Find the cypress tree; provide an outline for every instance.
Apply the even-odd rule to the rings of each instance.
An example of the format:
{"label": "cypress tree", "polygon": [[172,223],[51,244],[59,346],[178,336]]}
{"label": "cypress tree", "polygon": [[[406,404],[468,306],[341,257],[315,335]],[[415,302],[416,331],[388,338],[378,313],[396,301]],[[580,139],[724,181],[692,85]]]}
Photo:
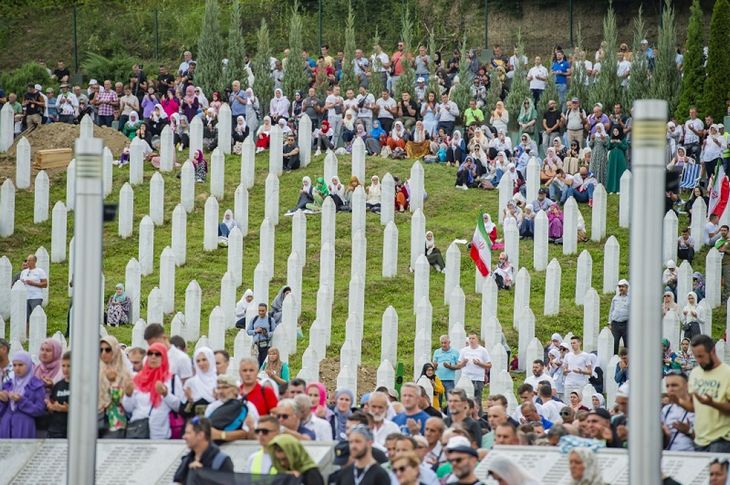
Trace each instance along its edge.
{"label": "cypress tree", "polygon": [[304,60],[301,54],[303,50],[303,42],[302,38],[303,22],[299,9],[298,1],[295,1],[291,11],[291,16],[289,28],[289,55],[287,61],[282,84],[282,89],[283,93],[290,100],[294,100],[295,93],[298,91],[306,92],[308,85],[308,77],[305,69]]}
{"label": "cypress tree", "polygon": [[589,107],[599,102],[605,107],[622,101],[623,93],[620,92],[621,88],[616,69],[618,48],[615,12],[610,1],[609,6],[603,21],[603,27],[604,41],[606,42],[605,55],[601,62],[601,70],[597,80],[590,92],[589,99]]}
{"label": "cypress tree", "polygon": [[355,74],[353,61],[354,61],[356,48],[355,41],[355,16],[350,2],[348,9],[348,14],[345,31],[345,44],[341,78],[339,83],[343,93],[352,88],[357,93],[358,83]]}
{"label": "cypress tree", "polygon": [[413,46],[412,40],[413,28],[413,23],[409,9],[407,7],[401,21],[402,25],[402,38],[404,46],[403,54],[401,61],[402,72],[395,86],[393,87],[396,99],[400,101],[402,92],[406,91],[413,95],[413,89],[415,85],[415,71],[413,65],[413,54],[412,50]]}
{"label": "cypress tree", "polygon": [[436,99],[440,100],[441,89],[438,80],[437,71],[438,67],[435,62],[436,56],[436,46],[434,33],[432,29],[429,35],[429,42],[428,44],[430,60],[429,69],[429,74],[428,91],[432,92],[436,95]]}
{"label": "cypress tree", "polygon": [[[517,129],[517,119],[524,101],[527,98],[532,98],[527,79],[526,67],[522,62],[518,62],[515,68],[510,91],[505,100],[505,106],[510,114],[510,123],[513,129]],[[521,33],[518,29],[517,38],[518,60],[524,53],[524,46],[522,39]]]}
{"label": "cypress tree", "polygon": [[[576,97],[582,102],[586,102],[589,97],[589,86],[585,84],[588,77],[588,74],[586,70],[585,61],[586,52],[582,50],[580,44],[576,44],[574,59],[572,66],[572,75],[570,81],[570,85],[566,97],[568,100]],[[543,94],[540,99],[541,103],[545,95]]]}
{"label": "cypress tree", "polygon": [[645,37],[646,32],[642,12],[642,7],[640,6],[638,15],[634,20],[633,31],[634,29],[633,44],[633,50],[634,56],[627,91],[627,104],[632,105],[634,100],[647,98],[650,92],[650,82],[649,61],[645,52],[641,48],[641,42]]}
{"label": "cypress tree", "polygon": [[500,101],[503,90],[503,86],[502,82],[499,78],[499,75],[497,69],[492,69],[489,74],[490,82],[489,88],[487,94],[486,104],[482,110],[484,112],[486,120],[490,120],[491,112],[495,109],[497,101]]}
{"label": "cypress tree", "polygon": [[[373,56],[370,65],[370,74],[368,86],[368,90],[377,101],[385,87],[385,86],[380,75],[377,71],[381,66],[381,64],[377,57],[378,56]],[[376,27],[375,34],[373,40],[373,46],[380,45],[380,37],[377,26]]]}
{"label": "cypress tree", "polygon": [[726,113],[726,99],[730,98],[730,53],[728,49],[730,45],[730,3],[726,0],[717,0],[714,6],[710,27],[710,34],[708,44],[707,77],[704,87],[704,94],[702,106],[705,115],[712,115],[716,123],[720,123]]}
{"label": "cypress tree", "polygon": [[694,0],[691,6],[683,64],[684,66],[680,92],[675,115],[679,121],[686,121],[690,106],[698,106],[701,100],[706,76],[705,70],[703,49],[704,45],[703,14],[699,0]]}
{"label": "cypress tree", "polygon": [[220,88],[223,80],[222,60],[224,56],[224,44],[220,32],[219,18],[220,14],[220,10],[218,0],[206,0],[205,9],[201,31],[198,43],[198,59],[197,68],[195,74],[195,81],[197,85],[201,86],[204,92],[210,93]]}
{"label": "cypress tree", "polygon": [[271,50],[269,42],[269,30],[265,19],[262,18],[260,27],[257,32],[257,41],[258,49],[253,60],[254,86],[254,92],[259,101],[262,112],[268,111],[269,103],[273,95],[273,88],[274,84],[271,74],[271,66],[270,64]]}
{"label": "cypress tree", "polygon": [[676,47],[675,14],[670,0],[666,0],[662,15],[662,21],[659,30],[657,47],[656,64],[652,78],[651,89],[651,97],[655,99],[663,99],[667,101],[669,105],[669,113],[672,113],[676,108],[680,85],[680,75],[675,63]]}
{"label": "cypress tree", "polygon": [[[559,103],[559,94],[555,85],[554,76],[548,76],[548,79],[546,83],[546,87],[541,96],[537,107],[540,117],[547,111],[548,100],[553,100]],[[539,118],[538,122],[541,127],[541,118]],[[562,109],[559,106],[558,109]],[[547,58],[550,59],[549,55]]]}
{"label": "cypress tree", "polygon": [[450,100],[457,104],[462,118],[464,111],[468,108],[471,97],[470,92],[470,82],[471,76],[469,70],[469,64],[466,58],[466,35],[464,35],[461,47],[461,57],[459,65],[459,71],[458,76],[459,80],[458,84],[454,83],[451,91]]}
{"label": "cypress tree", "polygon": [[[244,75],[244,63],[245,49],[244,40],[241,29],[241,4],[240,0],[233,0],[231,16],[231,20],[228,37],[228,64],[225,72],[226,86],[230,86],[234,80],[240,80]],[[244,82],[244,88],[246,83]]]}

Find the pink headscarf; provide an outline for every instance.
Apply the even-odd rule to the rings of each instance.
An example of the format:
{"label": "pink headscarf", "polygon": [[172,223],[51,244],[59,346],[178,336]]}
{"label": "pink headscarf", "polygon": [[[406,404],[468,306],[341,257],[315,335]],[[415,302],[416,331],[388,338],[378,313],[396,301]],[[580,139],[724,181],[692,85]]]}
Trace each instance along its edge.
{"label": "pink headscarf", "polygon": [[40,362],[35,368],[34,375],[40,379],[49,378],[55,383],[59,381],[62,377],[62,367],[61,369],[63,349],[60,342],[52,338],[48,338],[42,342],[41,346],[48,345],[52,348],[52,358],[51,362],[47,363]]}
{"label": "pink headscarf", "polygon": [[318,382],[313,382],[306,386],[307,393],[311,387],[316,387],[319,391],[319,404],[311,407],[311,411],[314,412],[317,410],[318,406],[322,406],[325,407],[327,402],[327,392],[325,387],[322,383]]}

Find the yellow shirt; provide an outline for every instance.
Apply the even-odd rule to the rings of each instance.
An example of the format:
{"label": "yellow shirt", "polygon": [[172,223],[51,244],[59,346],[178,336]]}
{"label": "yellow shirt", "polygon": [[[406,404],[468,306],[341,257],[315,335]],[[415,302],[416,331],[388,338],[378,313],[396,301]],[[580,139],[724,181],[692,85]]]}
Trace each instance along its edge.
{"label": "yellow shirt", "polygon": [[[693,398],[695,417],[695,443],[700,446],[706,446],[719,439],[730,440],[730,414],[725,414],[714,408],[700,403],[694,396]],[[689,392],[702,395],[709,394],[715,401],[724,402],[730,401],[730,366],[724,363],[708,372],[697,366],[691,372],[689,378]]]}

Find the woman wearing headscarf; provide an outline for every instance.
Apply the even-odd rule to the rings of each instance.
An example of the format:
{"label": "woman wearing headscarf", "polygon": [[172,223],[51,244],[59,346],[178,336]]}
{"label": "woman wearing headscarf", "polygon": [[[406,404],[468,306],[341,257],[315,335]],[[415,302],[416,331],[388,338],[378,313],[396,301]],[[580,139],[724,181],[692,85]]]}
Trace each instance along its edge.
{"label": "woman wearing headscarf", "polygon": [[200,183],[204,182],[207,174],[207,162],[204,158],[202,149],[197,149],[192,161],[195,173],[196,181]]}
{"label": "woman wearing headscarf", "polygon": [[311,179],[309,176],[304,176],[302,179],[302,186],[300,190],[297,202],[294,208],[290,209],[285,215],[292,215],[298,210],[304,210],[307,208],[307,204],[310,204],[314,202],[313,187]]}
{"label": "woman wearing headscarf", "polygon": [[576,413],[580,411],[590,411],[587,407],[582,404],[582,391],[578,390],[571,390],[569,397],[569,405]]}
{"label": "woman wearing headscarf", "polygon": [[605,408],[605,399],[603,395],[597,392],[592,395],[592,401],[593,409],[601,408]]}
{"label": "woman wearing headscarf", "polygon": [[227,239],[230,233],[234,227],[238,227],[238,225],[234,218],[233,213],[231,209],[227,209],[224,213],[223,219],[219,225],[218,230],[218,234],[219,238],[222,237]]}
{"label": "woman wearing headscarf", "polygon": [[506,133],[508,129],[509,119],[509,114],[502,101],[497,101],[495,107],[494,111],[492,111],[490,118],[490,124],[498,131],[502,130]]}
{"label": "woman wearing headscarf", "polygon": [[693,286],[692,290],[696,295],[698,304],[704,299],[706,295],[705,284],[705,280],[703,275],[699,272],[694,272],[692,276],[693,280]]}
{"label": "woman wearing headscarf", "polygon": [[110,298],[107,304],[107,309],[106,313],[107,317],[107,324],[114,327],[129,322],[129,316],[131,308],[131,300],[125,293],[123,284],[120,283],[115,286],[115,293]]}
{"label": "woman wearing headscarf", "polygon": [[166,345],[159,343],[153,343],[147,350],[145,363],[142,369],[126,387],[122,403],[127,413],[132,415],[128,425],[127,437],[130,438],[130,428],[135,429],[144,428],[142,420],[148,419],[149,435],[145,437],[143,432],[141,437],[151,439],[169,439],[171,435],[170,420],[170,412],[178,412],[180,405],[180,397],[183,393],[182,386],[179,378],[170,371]]}
{"label": "woman wearing headscarf", "polygon": [[276,389],[281,385],[289,382],[290,378],[290,371],[288,363],[282,361],[278,347],[272,346],[267,353],[267,357],[263,365],[261,370],[265,372],[266,376],[273,381]]}
{"label": "woman wearing headscarf", "polygon": [[609,140],[602,123],[596,123],[595,132],[590,136],[589,146],[591,149],[590,170],[596,178],[599,184],[606,184],[607,178],[607,152],[609,144]]}
{"label": "woman wearing headscarf", "polygon": [[38,356],[39,360],[39,364],[35,367],[33,372],[34,376],[38,378],[44,383],[46,390],[46,394],[49,395],[53,385],[60,381],[63,377],[62,370],[62,361],[63,349],[61,344],[58,340],[51,338],[47,338],[41,344]]}
{"label": "woman wearing headscarf", "polygon": [[327,187],[329,195],[333,200],[338,211],[342,209],[344,205],[346,190],[345,186],[340,182],[339,177],[333,176],[330,183]]}
{"label": "woman wearing headscarf", "polygon": [[244,116],[238,116],[236,119],[236,124],[232,132],[232,136],[234,143],[242,143],[246,138],[249,134],[249,129],[246,123]]}
{"label": "woman wearing headscarf", "polygon": [[24,351],[19,351],[12,357],[13,371],[13,377],[5,381],[0,392],[0,439],[36,439],[36,418],[45,415],[46,411],[44,382],[34,375],[34,368],[31,355]]}
{"label": "woman wearing headscarf", "polygon": [[279,472],[297,477],[297,483],[304,485],[324,485],[324,480],[317,466],[301,443],[291,435],[281,434],[272,439],[268,446],[271,451],[273,467]]}
{"label": "woman wearing headscarf", "polygon": [[501,485],[539,485],[539,482],[532,477],[520,466],[515,463],[505,456],[500,455],[493,458],[490,462],[488,468],[487,475]]}
{"label": "woman wearing headscarf", "polygon": [[682,367],[681,364],[681,360],[676,353],[672,350],[670,341],[664,337],[662,340],[663,362],[663,368],[662,366],[663,375],[665,376],[673,371],[681,371]]}
{"label": "woman wearing headscarf", "polygon": [[380,181],[379,177],[376,175],[371,176],[371,184],[367,187],[366,202],[366,208],[374,213],[379,213],[381,209],[381,197],[382,193]]}
{"label": "woman wearing headscarf", "polygon": [[288,286],[283,286],[278,293],[271,304],[269,315],[277,324],[281,322],[282,317],[283,313],[283,304],[286,297],[288,295],[291,293],[291,288]]}
{"label": "woman wearing headscarf", "polygon": [[250,305],[253,305],[253,300],[254,294],[250,288],[246,289],[241,298],[237,303],[235,311],[236,319],[236,328],[245,328],[245,321],[247,312]]}
{"label": "woman wearing headscarf", "polygon": [[358,186],[362,185],[356,175],[352,175],[348,184],[345,188],[345,193],[343,201],[346,207],[351,208],[352,206],[352,201],[353,195]]}
{"label": "woman wearing headscarf", "polygon": [[306,210],[312,211],[313,214],[320,211],[324,199],[330,195],[328,187],[323,177],[318,177],[314,185],[312,193],[313,197],[313,202],[307,203]]}
{"label": "woman wearing headscarf", "polygon": [[457,171],[455,184],[456,188],[465,190],[476,187],[478,184],[478,172],[477,167],[472,156],[467,156],[463,163],[461,163]]}
{"label": "woman wearing headscarf", "polygon": [[218,123],[217,114],[213,108],[209,108],[204,111],[204,117],[202,118],[203,128],[203,148],[208,151],[213,151],[218,145],[218,129],[217,125]]}
{"label": "woman wearing headscarf", "polygon": [[355,134],[355,112],[349,108],[345,113],[343,121],[342,130],[342,139],[345,143],[349,152],[352,148],[352,142],[354,138]]}
{"label": "woman wearing headscarf", "polygon": [[277,123],[280,118],[288,119],[289,113],[290,103],[287,97],[283,95],[283,91],[277,87],[274,92],[274,97],[270,101],[270,107],[269,114],[273,123]]}
{"label": "woman wearing headscarf", "polygon": [[679,174],[681,175],[686,165],[690,164],[690,157],[687,156],[686,150],[683,146],[679,146],[676,151],[676,154],[671,160],[667,166],[667,171]]}
{"label": "woman wearing headscarf", "polygon": [[182,114],[190,121],[192,122],[193,118],[200,112],[201,108],[199,101],[195,93],[195,87],[191,85],[188,85],[185,91],[185,95],[182,100],[181,109]]}
{"label": "woman wearing headscarf", "polygon": [[256,153],[259,153],[263,151],[268,149],[270,144],[270,137],[272,126],[272,121],[269,116],[265,116],[262,124],[257,131],[256,146]]}
{"label": "woman wearing headscarf", "polygon": [[567,155],[567,148],[563,145],[560,137],[557,137],[552,140],[552,146],[555,150],[556,156],[562,159],[566,157]]}
{"label": "woman wearing headscarf", "polygon": [[406,143],[406,154],[409,159],[418,159],[430,154],[430,136],[426,130],[424,123],[419,119],[416,123],[413,133],[412,139]]}
{"label": "woman wearing headscarf", "polygon": [[395,190],[395,209],[402,213],[409,207],[409,194],[408,189],[405,183],[403,183],[399,177],[395,176],[394,178]]}
{"label": "woman wearing headscarf", "polygon": [[527,97],[522,104],[518,118],[518,122],[521,132],[524,133],[530,134],[534,137],[537,137],[537,125],[538,113],[534,105],[532,97]]}
{"label": "woman wearing headscarf", "polygon": [[682,328],[684,331],[684,337],[692,339],[697,335],[704,333],[704,325],[703,316],[700,312],[698,306],[697,295],[692,291],[687,294],[687,303],[683,309],[681,317]]}
{"label": "woman wearing headscarf", "polygon": [[387,146],[393,151],[399,148],[404,150],[406,145],[407,137],[407,133],[402,122],[396,120],[387,141]]}
{"label": "woman wearing headscarf", "polygon": [[572,175],[578,172],[580,164],[580,151],[578,142],[575,140],[571,141],[570,149],[566,151],[565,157],[563,159],[563,169],[566,174]]}
{"label": "woman wearing headscarf", "polygon": [[511,288],[514,276],[514,268],[512,267],[507,254],[503,251],[499,256],[497,265],[494,270],[495,277],[495,281],[499,289],[508,290]]}
{"label": "woman wearing headscarf", "polygon": [[[510,199],[507,204],[503,210],[503,219],[512,217],[519,228],[523,221],[524,215],[523,211],[517,204],[514,199]],[[526,209],[531,206],[526,206],[525,209]]]}
{"label": "woman wearing headscarf", "polygon": [[303,112],[303,98],[304,100],[303,94],[300,90],[295,92],[295,97],[291,104],[291,118],[298,121],[300,119]]}
{"label": "woman wearing headscarf", "polygon": [[168,118],[172,117],[173,113],[178,113],[180,106],[179,102],[175,93],[173,89],[169,89],[165,94],[162,99],[160,103],[162,107]]}
{"label": "woman wearing headscarf", "polygon": [[622,130],[619,126],[613,126],[610,131],[610,139],[608,149],[607,170],[606,189],[608,193],[618,193],[620,190],[620,179],[626,169],[626,156],[628,149],[628,144]]}
{"label": "woman wearing headscarf", "polygon": [[174,113],[171,118],[171,126],[173,130],[174,138],[174,142],[178,149],[180,151],[188,148],[190,139],[189,134],[190,129],[187,117],[178,113]]}
{"label": "woman wearing headscarf", "polygon": [[131,111],[127,120],[123,127],[122,132],[126,137],[132,140],[136,137],[137,131],[142,123],[139,118],[139,114],[135,111]]}
{"label": "woman wearing headscarf", "polygon": [[220,91],[213,91],[211,101],[208,100],[201,86],[195,86],[195,94],[200,105],[201,109],[206,110],[212,107],[218,113],[222,104]]}
{"label": "woman wearing headscarf", "polygon": [[113,439],[118,438],[123,438],[127,422],[127,417],[121,403],[125,388],[131,381],[130,371],[118,341],[114,336],[108,335],[100,339],[98,409],[99,434],[101,438]]}
{"label": "woman wearing headscarf", "polygon": [[702,198],[705,202],[706,206],[709,206],[709,198],[704,189],[701,185],[696,185],[692,190],[692,194],[689,199],[685,202],[684,207],[689,217],[690,225],[692,218],[692,210],[694,203],[698,198]]}
{"label": "woman wearing headscarf", "polygon": [[423,366],[419,381],[423,378],[427,379],[433,388],[433,393],[432,406],[437,410],[441,410],[443,405],[446,392],[442,382],[438,376],[436,375],[434,366],[430,363],[425,363]]}
{"label": "woman wearing headscarf", "polygon": [[157,104],[152,112],[148,121],[148,130],[152,136],[160,136],[164,127],[169,124],[169,120],[167,114],[161,104]]}
{"label": "woman wearing headscarf", "polygon": [[246,88],[246,97],[248,100],[246,115],[246,121],[252,132],[256,132],[259,125],[260,113],[260,104],[258,99],[251,88]]}
{"label": "woman wearing headscarf", "polygon": [[326,387],[321,382],[311,382],[306,386],[306,391],[311,401],[311,412],[318,417],[329,420],[333,413],[327,406],[327,394]]}
{"label": "woman wearing headscarf", "polygon": [[604,485],[604,483],[598,461],[593,451],[588,448],[574,448],[569,452],[568,461],[571,478],[570,485]]}
{"label": "woman wearing headscarf", "polygon": [[563,214],[558,204],[556,203],[551,205],[547,212],[548,222],[548,237],[550,242],[558,244],[562,243],[563,229]]}
{"label": "woman wearing headscarf", "polygon": [[445,271],[445,265],[443,257],[441,252],[435,245],[435,240],[434,235],[432,231],[427,231],[426,233],[425,254],[428,260],[430,265],[438,272]]}
{"label": "woman wearing headscarf", "polygon": [[449,165],[458,166],[465,160],[466,152],[466,145],[459,130],[454,130],[453,134],[448,144],[446,151],[446,161]]}
{"label": "woman wearing headscarf", "polygon": [[208,347],[201,347],[195,350],[193,362],[195,367],[195,375],[186,381],[183,387],[184,395],[182,400],[183,414],[187,416],[204,416],[207,406],[216,400],[215,393],[217,381],[214,352]]}
{"label": "woman wearing headscarf", "polygon": [[667,288],[664,292],[663,297],[663,301],[662,306],[663,316],[667,316],[668,312],[675,312],[676,317],[678,321],[681,321],[682,312],[674,298],[674,294],[671,290]]}
{"label": "woman wearing headscarf", "polygon": [[556,150],[552,147],[547,147],[546,158],[544,159],[540,173],[540,180],[541,184],[544,184],[551,180],[556,174],[558,169],[562,168],[563,166],[562,160],[556,155]]}
{"label": "woman wearing headscarf", "polygon": [[332,142],[332,138],[334,135],[334,130],[331,128],[328,120],[323,120],[320,125],[319,129],[314,131],[314,136],[316,148],[314,156],[318,156],[321,155],[322,151],[335,148]]}
{"label": "woman wearing headscarf", "polygon": [[344,388],[336,389],[335,396],[335,403],[332,417],[331,415],[330,421],[333,431],[333,438],[338,441],[342,441],[346,440],[346,423],[347,419],[352,413],[352,407],[355,400],[354,394],[351,390]]}

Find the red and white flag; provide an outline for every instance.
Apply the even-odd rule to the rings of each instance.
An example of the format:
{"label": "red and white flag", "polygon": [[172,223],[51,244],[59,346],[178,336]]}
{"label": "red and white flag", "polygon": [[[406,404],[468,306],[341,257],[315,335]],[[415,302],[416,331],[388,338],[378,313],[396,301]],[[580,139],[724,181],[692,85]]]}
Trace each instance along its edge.
{"label": "red and white flag", "polygon": [[477,223],[471,242],[470,256],[483,277],[487,277],[491,271],[489,267],[491,260],[491,244],[492,242],[485,228],[484,222],[482,214],[478,214]]}
{"label": "red and white flag", "polygon": [[715,172],[710,180],[709,187],[710,187],[709,200],[708,215],[716,214],[721,219],[726,209],[730,192],[730,182],[724,171],[724,167],[719,163],[716,168]]}

